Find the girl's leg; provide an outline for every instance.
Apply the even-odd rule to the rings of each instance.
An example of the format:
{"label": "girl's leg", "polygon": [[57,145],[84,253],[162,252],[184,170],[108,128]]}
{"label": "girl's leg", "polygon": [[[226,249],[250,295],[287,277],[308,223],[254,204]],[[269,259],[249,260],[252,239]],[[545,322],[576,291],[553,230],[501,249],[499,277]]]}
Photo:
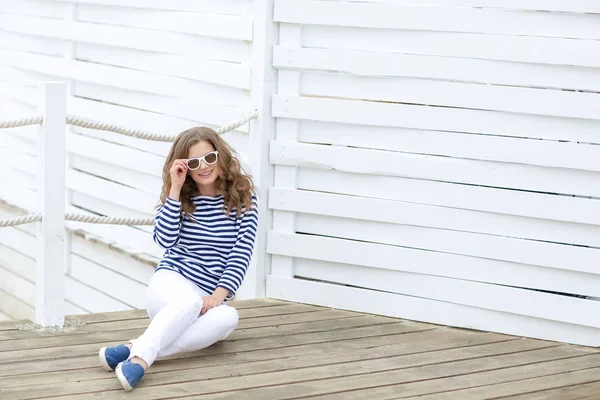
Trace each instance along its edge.
{"label": "girl's leg", "polygon": [[202,305],[201,295],[194,284],[176,272],[172,271],[160,270],[153,275],[147,289],[147,311],[152,321],[144,333],[138,338],[131,341],[131,350],[129,359],[135,362],[138,357],[145,362],[148,367],[152,364],[161,350],[166,349],[184,333],[198,318]]}
{"label": "girl's leg", "polygon": [[163,357],[178,353],[200,350],[226,338],[234,331],[237,326],[238,320],[238,314],[235,308],[227,305],[221,305],[208,310],[205,314],[201,316],[193,323],[173,342],[169,346],[161,348],[158,356]]}

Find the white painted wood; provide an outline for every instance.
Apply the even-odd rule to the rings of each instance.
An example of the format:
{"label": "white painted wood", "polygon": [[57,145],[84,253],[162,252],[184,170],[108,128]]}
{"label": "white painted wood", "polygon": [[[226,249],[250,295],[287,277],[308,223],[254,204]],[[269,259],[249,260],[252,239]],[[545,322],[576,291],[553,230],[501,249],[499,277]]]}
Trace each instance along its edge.
{"label": "white painted wood", "polygon": [[[433,5],[440,6],[473,7],[522,10],[543,11],[555,11],[585,13],[600,13],[600,5],[593,0],[492,0],[368,0],[371,2],[378,2],[398,4],[403,4],[427,6]],[[346,0],[349,1],[363,1],[361,0]]]}
{"label": "white painted wood", "polygon": [[365,49],[349,51],[345,49],[329,48],[295,48],[275,46],[273,60],[275,66],[282,69],[296,68],[313,71],[337,71],[362,76],[427,78],[463,82],[488,83],[492,84],[544,88],[561,88],[577,90],[599,90],[598,69],[565,65],[553,65],[529,63],[514,63],[474,58],[456,58],[432,55],[408,54],[401,52],[376,52]]}
{"label": "white painted wood", "polygon": [[[269,235],[268,251],[275,254],[305,259],[370,267],[375,273],[379,269],[453,278],[462,280],[565,293],[573,293],[594,296],[600,291],[599,285],[600,277],[597,273],[583,273],[509,262],[477,258],[446,253],[427,251],[397,246],[391,246],[374,243],[360,242],[320,236],[287,234],[271,231]],[[333,282],[343,279],[343,272]],[[311,273],[310,269],[303,269],[304,273]]]}
{"label": "white painted wood", "polygon": [[276,0],[274,16],[276,21],[284,23],[313,24],[332,26],[345,26],[384,29],[395,29],[499,34],[503,35],[542,36],[566,38],[596,39],[600,38],[600,16],[593,14],[555,13],[525,13],[520,11],[474,8],[424,7],[420,4],[413,6],[374,2],[347,2],[288,0]]}
{"label": "white painted wood", "polygon": [[[280,70],[278,77],[278,94],[293,96],[299,96],[302,78],[301,72],[292,70]],[[295,189],[296,185],[297,166],[276,165],[274,172],[274,187]],[[276,127],[276,141],[296,142],[298,140],[299,126],[300,122],[295,119],[278,119]],[[294,48],[301,48],[302,30],[301,25],[285,24],[280,24],[279,43]],[[295,233],[295,215],[291,212],[279,209],[273,209],[273,230],[288,233]],[[272,255],[271,275],[289,278],[294,277],[294,259],[290,257],[284,257],[280,255]]]}
{"label": "white painted wood", "polygon": [[276,26],[273,22],[272,14],[273,10],[273,0],[261,0],[253,2],[252,7],[247,10],[254,20],[254,26],[252,50],[252,73],[250,107],[258,112],[258,118],[250,122],[249,147],[249,163],[257,193],[259,208],[259,222],[252,259],[243,283],[236,293],[236,298],[241,299],[261,298],[265,296],[266,286],[266,278],[271,262],[270,256],[266,253],[267,239],[267,231],[271,228],[272,216],[267,204],[268,188],[272,185],[273,169],[268,160],[269,145],[274,133],[274,120],[271,115],[271,99],[276,87],[276,80],[275,71],[272,66],[272,48],[276,41]]}
{"label": "white painted wood", "polygon": [[305,25],[302,45],[313,48],[334,48],[348,50],[359,50],[375,52],[389,52],[449,57],[472,58],[503,61],[593,67],[600,65],[600,57],[597,53],[600,45],[597,40],[572,39],[528,36],[519,36],[447,32],[437,32],[340,27]]}
{"label": "white painted wood", "polygon": [[306,75],[303,80],[301,94],[306,95],[324,97],[324,96],[361,100],[386,101],[397,103],[425,105],[435,105],[462,108],[510,112],[514,113],[578,118],[599,119],[597,109],[600,109],[600,94],[533,88],[523,88],[451,82],[431,81],[419,79],[393,78],[384,79],[367,77],[358,77],[344,74],[312,73]]}
{"label": "white painted wood", "polygon": [[103,25],[90,23],[57,21],[48,19],[20,16],[8,16],[0,14],[0,23],[4,29],[11,32],[68,40],[100,44],[151,51],[170,53],[236,62],[246,61],[250,56],[250,47],[242,41],[232,41],[220,38],[209,38],[195,35],[171,32],[163,32],[130,27]]}
{"label": "white painted wood", "polygon": [[435,276],[361,267],[357,266],[300,259],[297,264],[297,277],[336,283],[399,294],[498,311],[596,328],[600,327],[596,317],[600,303],[578,298],[545,293],[530,290]]}
{"label": "white painted wood", "polygon": [[64,249],[65,231],[64,219],[65,207],[65,181],[66,89],[65,85],[60,83],[46,83],[41,89],[41,110],[44,117],[44,122],[38,140],[39,147],[37,177],[38,175],[38,202],[43,218],[40,227],[37,246],[38,250],[36,272],[36,322],[44,326],[62,326],[64,322],[64,279],[65,257]]}
{"label": "white painted wood", "polygon": [[309,121],[303,121],[299,135],[300,142],[341,145],[427,155],[438,155],[477,160],[496,161],[552,167],[599,171],[600,165],[597,161],[600,152],[597,145],[573,142],[561,142],[549,140],[533,140],[529,138],[503,137],[489,135],[456,133],[452,132],[415,129],[370,126],[366,135],[364,126],[347,124]]}
{"label": "white painted wood", "polygon": [[186,13],[178,11],[169,11],[143,8],[109,7],[102,5],[94,5],[80,4],[78,12],[78,21],[100,24],[126,26],[171,32],[187,33],[201,36],[243,40],[252,41],[252,23],[251,16],[235,16],[219,14],[199,13]]}
{"label": "white painted wood", "polygon": [[[81,4],[94,4],[138,8],[142,8],[179,11],[202,12],[207,13],[220,14],[241,15],[247,7],[248,1],[232,0],[220,0],[218,3],[211,0],[196,0],[192,2],[188,0],[172,0],[168,3],[158,0],[75,0]],[[74,0],[50,0],[56,2],[70,2]]]}
{"label": "white painted wood", "polygon": [[598,346],[600,342],[597,328],[586,327],[506,313],[409,296],[407,296],[330,284],[268,276],[267,296],[275,298],[325,306],[329,307],[390,316],[444,325],[448,325],[480,330],[486,330],[513,335],[558,341],[566,341],[576,344]]}
{"label": "white painted wood", "polygon": [[364,220],[469,232],[500,236],[597,247],[600,242],[600,226],[577,224],[505,215],[412,203],[371,198],[276,188],[271,188],[269,195],[269,204],[272,209],[295,213],[303,213]]}
{"label": "white painted wood", "polygon": [[60,3],[51,1],[39,0],[21,0],[14,2],[16,1],[0,2],[0,13],[45,17],[48,18],[61,19],[65,10],[69,7],[69,3]]}
{"label": "white painted wood", "polygon": [[597,273],[596,257],[600,256],[600,249],[574,246],[567,244],[559,244],[530,240],[473,233],[428,228],[343,218],[330,217],[321,215],[299,214],[296,218],[297,233],[318,235],[404,247],[504,261],[582,272]]}
{"label": "white painted wood", "polygon": [[122,48],[86,43],[78,43],[76,51],[78,60],[133,69],[139,71],[145,71],[175,77],[185,78],[197,81],[217,84],[226,87],[250,89],[251,67],[247,64],[242,64],[171,54],[150,52],[127,48]]}
{"label": "white painted wood", "polygon": [[421,129],[529,138],[537,138],[598,143],[598,136],[594,134],[600,126],[600,121],[584,119],[572,119],[475,110],[375,102],[351,101],[347,100],[278,95],[273,98],[273,112],[276,117],[301,119],[352,124]]}
{"label": "white painted wood", "polygon": [[[0,36],[0,48],[31,53],[37,53],[52,56],[58,56],[62,55],[64,45],[64,41],[55,39],[29,36],[7,32],[3,32],[2,36]],[[2,74],[3,78],[7,78],[7,75]],[[3,60],[5,63],[7,60]]]}
{"label": "white painted wood", "polygon": [[35,313],[34,307],[19,300],[1,289],[0,290],[0,304],[2,304],[3,310],[10,318],[10,319],[17,320],[21,319],[32,320],[34,319]]}
{"label": "white painted wood", "polygon": [[558,168],[552,169],[541,167],[525,165],[471,160],[454,158],[381,151],[365,149],[346,148],[274,141],[271,146],[271,162],[275,164],[310,167],[317,167],[373,175],[395,176],[497,187],[574,195],[600,197],[600,192],[591,185],[598,179],[598,173]]}

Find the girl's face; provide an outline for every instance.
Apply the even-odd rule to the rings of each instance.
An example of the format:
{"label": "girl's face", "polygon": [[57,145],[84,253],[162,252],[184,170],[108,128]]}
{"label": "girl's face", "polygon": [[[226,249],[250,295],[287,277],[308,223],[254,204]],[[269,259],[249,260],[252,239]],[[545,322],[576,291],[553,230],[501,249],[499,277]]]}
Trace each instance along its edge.
{"label": "girl's face", "polygon": [[[210,188],[216,187],[216,181],[219,174],[219,162],[209,165],[203,160],[198,168],[194,170],[188,170],[188,173],[199,187]],[[187,158],[200,158],[204,156],[208,153],[214,152],[216,150],[210,142],[203,140],[189,147]]]}

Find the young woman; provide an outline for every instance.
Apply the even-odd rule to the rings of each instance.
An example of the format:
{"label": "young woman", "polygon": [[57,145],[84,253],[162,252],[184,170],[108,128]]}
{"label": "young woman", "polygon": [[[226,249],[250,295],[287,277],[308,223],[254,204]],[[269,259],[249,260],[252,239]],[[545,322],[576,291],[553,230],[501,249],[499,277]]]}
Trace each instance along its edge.
{"label": "young woman", "polygon": [[109,371],[114,371],[125,390],[132,390],[157,357],[202,349],[226,338],[237,327],[238,315],[236,309],[223,303],[232,297],[243,281],[253,250],[258,221],[257,203],[251,178],[245,174],[230,148],[211,128],[194,128],[182,132],[175,140],[163,168],[163,187],[154,225],[154,241],[166,251],[148,285],[146,297],[147,311],[152,321],[142,335],[126,344],[100,349],[99,355],[102,366]]}

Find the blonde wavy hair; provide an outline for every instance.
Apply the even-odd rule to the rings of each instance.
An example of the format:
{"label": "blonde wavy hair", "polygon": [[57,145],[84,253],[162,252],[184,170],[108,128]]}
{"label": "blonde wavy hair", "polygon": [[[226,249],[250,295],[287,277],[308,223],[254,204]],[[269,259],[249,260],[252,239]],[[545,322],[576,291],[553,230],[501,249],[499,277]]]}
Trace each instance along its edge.
{"label": "blonde wavy hair", "polygon": [[[190,147],[201,141],[210,142],[218,154],[219,174],[216,181],[217,190],[224,198],[224,211],[227,215],[234,208],[239,217],[244,205],[248,211],[252,208],[252,196],[255,189],[251,176],[246,174],[234,152],[230,147],[214,130],[207,127],[197,127],[183,131],[176,137],[165,162],[162,173],[163,184],[160,199],[164,205],[172,185],[170,173],[170,169],[175,159],[187,159]],[[195,205],[192,200],[193,196],[197,195],[198,188],[192,178],[188,175],[181,189],[180,196],[183,213],[192,214],[195,210]]]}

